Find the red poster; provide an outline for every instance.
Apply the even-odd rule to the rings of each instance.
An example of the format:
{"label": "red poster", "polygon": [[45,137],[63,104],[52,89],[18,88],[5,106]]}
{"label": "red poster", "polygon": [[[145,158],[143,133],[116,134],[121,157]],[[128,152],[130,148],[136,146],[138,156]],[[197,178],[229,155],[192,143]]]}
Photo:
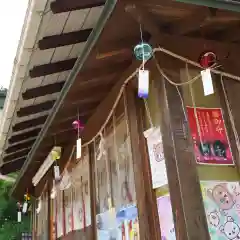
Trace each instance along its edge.
{"label": "red poster", "polygon": [[195,155],[197,163],[202,164],[234,165],[231,150],[223,118],[222,112],[220,108],[196,108],[196,115],[193,107],[187,107],[188,119],[194,146]]}

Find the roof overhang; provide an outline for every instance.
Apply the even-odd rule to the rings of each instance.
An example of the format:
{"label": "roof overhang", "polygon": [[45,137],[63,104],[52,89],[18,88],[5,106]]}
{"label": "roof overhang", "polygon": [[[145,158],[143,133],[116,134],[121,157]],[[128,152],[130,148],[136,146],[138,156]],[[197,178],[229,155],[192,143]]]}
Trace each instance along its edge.
{"label": "roof overhang", "polygon": [[[116,1],[107,1],[104,9],[96,27],[90,36],[83,51],[70,74],[52,111],[31,150],[21,172],[17,182],[13,190],[14,196],[18,196],[31,187],[29,179],[33,177],[38,170],[54,144],[53,133],[58,137],[56,143],[64,148],[60,163],[61,170],[69,162],[76,139],[76,133],[72,129],[72,121],[78,117],[86,123],[82,136],[84,143],[91,141],[106,120],[118,94],[127,77],[141,64],[134,59],[132,52],[134,46],[140,42],[139,20],[144,30],[144,40],[149,41],[153,47],[161,46],[189,59],[196,61],[207,45],[211,50],[215,52],[224,63],[225,70],[236,75],[240,75],[236,62],[240,53],[238,45],[228,41],[240,41],[240,34],[236,34],[236,27],[240,20],[239,14],[217,9],[213,12],[208,8],[201,6],[179,3],[172,1],[142,0],[134,4],[130,1],[119,2],[114,9]],[[163,69],[179,68],[185,65],[161,55],[161,65]],[[42,188],[49,176],[52,177],[52,172],[49,172],[31,193],[40,194]],[[202,37],[202,29],[214,34]],[[219,30],[225,32],[219,37]],[[63,122],[64,117],[69,119]],[[65,131],[58,132],[60,128]],[[235,38],[229,38],[230,34]],[[222,28],[218,29],[220,23]]]}
{"label": "roof overhang", "polygon": [[1,173],[6,174],[20,170],[27,159],[42,130],[45,123],[52,111],[57,100],[71,73],[76,71],[74,66],[78,58],[84,51],[86,43],[101,15],[106,0],[93,0],[89,1],[65,0],[58,1],[48,0],[38,1],[32,0],[29,4],[20,41],[15,60],[12,77],[4,106],[2,120],[0,126],[0,153]]}

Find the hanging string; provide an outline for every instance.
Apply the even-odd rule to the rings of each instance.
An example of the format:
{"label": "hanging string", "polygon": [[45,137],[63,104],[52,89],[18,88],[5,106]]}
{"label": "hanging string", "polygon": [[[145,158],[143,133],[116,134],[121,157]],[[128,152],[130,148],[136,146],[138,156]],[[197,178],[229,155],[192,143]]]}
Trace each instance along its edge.
{"label": "hanging string", "polygon": [[[107,177],[107,195],[108,205],[109,211],[112,207],[112,199],[111,184],[110,172],[109,165],[109,159],[106,149],[103,150],[106,151],[106,155],[105,153],[103,156],[105,162]],[[106,138],[106,129],[104,129],[104,135]],[[104,144],[104,148],[106,147]]]}
{"label": "hanging string", "polygon": [[[203,144],[201,131],[198,117],[197,112],[195,98],[195,96],[193,88],[193,84],[192,82],[189,86],[190,93],[193,106],[194,111],[194,115],[196,122],[198,135],[200,139],[200,143],[203,148]],[[188,70],[188,65],[186,62],[186,68],[187,78],[190,79],[189,68]]]}
{"label": "hanging string", "polygon": [[133,184],[135,183],[130,181],[129,182],[130,176],[130,165],[131,163],[134,164],[130,161],[131,157],[131,149],[129,137],[130,135],[129,124],[127,110],[127,104],[126,92],[125,88],[123,92],[124,110],[124,116],[126,124],[127,136],[125,142],[127,146],[127,150],[126,154],[124,158],[125,172],[125,186],[126,196],[131,204],[133,201],[133,193],[130,191],[136,187],[134,185],[132,189],[130,187],[130,183]]}
{"label": "hanging string", "polygon": [[237,130],[236,128],[234,119],[233,114],[231,110],[230,104],[228,98],[227,94],[223,80],[223,76],[221,74],[220,79],[220,80],[222,88],[225,101],[227,108],[228,113],[230,121],[234,135],[235,141],[237,146],[239,158],[240,158],[240,142]]}
{"label": "hanging string", "polygon": [[[120,169],[119,158],[117,145],[116,130],[116,116],[117,115],[113,114],[113,119],[112,117],[113,123],[113,139],[114,149],[116,161],[115,159],[116,166],[117,176],[117,185],[119,190],[120,186]],[[120,200],[120,191],[116,191],[118,192],[118,197]]]}
{"label": "hanging string", "polygon": [[79,110],[78,108],[77,117],[78,122],[77,129],[77,136],[79,140],[80,138],[80,119]]}
{"label": "hanging string", "polygon": [[151,115],[148,104],[146,99],[144,99],[144,104],[147,116],[149,123],[151,128],[155,127],[154,126],[151,116]]}
{"label": "hanging string", "polygon": [[[143,46],[142,49],[142,57],[143,55],[142,64],[142,69],[144,72],[145,66],[144,67],[145,64],[144,49],[144,48]],[[143,39],[143,35],[141,23],[140,24],[140,32],[142,47],[144,43]]]}
{"label": "hanging string", "polygon": [[[140,68],[141,70],[143,66],[143,62],[135,71],[126,78],[121,87],[112,108],[111,109],[105,121],[95,136],[93,136],[91,140],[85,143],[83,146],[85,146],[89,144],[94,141],[95,138],[98,137],[105,127],[109,121],[112,116],[114,110],[118,104],[121,97],[123,93],[124,89],[128,82],[134,78],[138,73]],[[153,49],[153,58],[155,58],[155,53],[158,52],[162,52],[173,57],[182,61],[189,64],[199,68],[202,69],[202,68],[198,63],[181,56],[161,47],[159,47]],[[173,81],[170,80],[162,70],[160,72],[166,80],[175,86],[189,85],[189,84],[194,82],[198,79],[199,79],[201,75],[200,74],[191,79],[187,82],[181,83],[177,83]],[[240,77],[226,72],[214,69],[211,69],[211,72],[227,77],[234,80],[240,81]],[[161,69],[160,66],[156,60],[156,65],[159,71]],[[150,60],[146,60],[145,63],[148,61]]]}
{"label": "hanging string", "polygon": [[187,118],[188,120],[185,107],[183,98],[178,86],[175,86],[178,94],[181,102],[182,108],[184,115],[185,120],[187,123]]}
{"label": "hanging string", "polygon": [[97,158],[96,153],[97,155],[96,146],[96,142],[95,138],[93,142],[94,148],[94,163],[95,169],[94,167],[95,181],[96,190],[97,198],[97,204],[100,204],[100,200],[99,191],[100,193],[99,186],[99,174],[97,168]]}

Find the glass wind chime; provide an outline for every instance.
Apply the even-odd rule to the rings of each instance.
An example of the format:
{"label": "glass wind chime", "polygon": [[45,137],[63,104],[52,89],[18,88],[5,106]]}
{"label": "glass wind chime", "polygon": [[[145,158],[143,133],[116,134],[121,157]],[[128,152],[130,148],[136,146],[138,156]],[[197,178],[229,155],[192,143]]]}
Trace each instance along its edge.
{"label": "glass wind chime", "polygon": [[79,118],[79,113],[78,115],[78,119],[73,122],[72,125],[73,129],[77,131],[77,135],[76,148],[76,159],[80,159],[82,155],[82,141],[80,135],[80,134],[84,128],[83,124],[82,123]]}
{"label": "glass wind chime", "polygon": [[141,43],[135,46],[134,50],[134,54],[137,60],[142,61],[142,64],[140,70],[139,68],[138,77],[138,96],[141,98],[147,98],[149,93],[149,71],[145,69],[144,64],[145,66],[145,62],[149,60],[152,56],[153,54],[153,50],[150,44],[144,42],[143,37],[141,25],[140,24]]}
{"label": "glass wind chime", "polygon": [[211,69],[217,66],[217,58],[215,53],[211,51],[206,51],[202,53],[199,58],[199,64],[203,69],[201,72],[202,81],[203,85],[204,95],[207,96],[213,94],[214,92],[213,84],[211,74]]}

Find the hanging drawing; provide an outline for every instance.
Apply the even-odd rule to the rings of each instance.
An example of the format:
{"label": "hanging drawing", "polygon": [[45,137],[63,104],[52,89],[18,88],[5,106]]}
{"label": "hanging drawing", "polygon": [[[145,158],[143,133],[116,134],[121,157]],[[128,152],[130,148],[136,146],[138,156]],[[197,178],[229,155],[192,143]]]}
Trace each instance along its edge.
{"label": "hanging drawing", "polygon": [[170,195],[164,195],[166,196],[159,197],[157,200],[158,212],[160,224],[162,239],[163,240],[176,240],[176,237],[174,224],[172,212],[172,208],[170,199]]}
{"label": "hanging drawing", "polygon": [[63,207],[62,203],[63,201],[62,196],[62,192],[60,191],[59,190],[57,196],[55,200],[56,200],[56,215],[57,231],[57,236],[58,238],[62,236],[63,236]]}
{"label": "hanging drawing", "polygon": [[145,131],[144,135],[147,141],[149,156],[151,170],[152,180],[153,189],[155,189],[168,184],[167,172],[166,171],[165,159],[163,150],[163,146],[161,132],[160,127],[156,128],[151,128]]}
{"label": "hanging drawing", "polygon": [[64,192],[65,214],[65,227],[66,233],[72,232],[74,228],[73,216],[72,195],[71,197],[72,192],[71,194],[72,189],[67,189],[69,190],[65,190]]}
{"label": "hanging drawing", "polygon": [[118,239],[121,240],[126,240],[124,239],[132,240],[136,240],[140,239],[139,228],[138,216],[138,212],[137,208],[135,204],[132,205],[125,208],[120,209],[116,214],[117,223],[118,233]]}
{"label": "hanging drawing", "polygon": [[206,215],[208,223],[209,232],[212,240],[235,240],[240,239],[240,186],[238,182],[201,182],[202,193]]}
{"label": "hanging drawing", "polygon": [[87,155],[82,158],[82,159],[72,173],[72,177],[74,185],[73,193],[73,221],[74,229],[77,230],[85,229],[87,227],[91,225],[91,216],[90,201],[89,180],[89,160]]}
{"label": "hanging drawing", "polygon": [[193,141],[194,151],[197,163],[202,164],[232,165],[234,164],[230,145],[225,126],[222,112],[220,108],[197,108],[187,107],[188,119],[192,137]]}
{"label": "hanging drawing", "polygon": [[121,209],[115,213],[115,209],[113,209],[97,215],[97,230],[98,240],[104,240],[108,239],[113,240],[137,240],[140,238],[139,234],[138,213],[136,205],[135,204]]}

